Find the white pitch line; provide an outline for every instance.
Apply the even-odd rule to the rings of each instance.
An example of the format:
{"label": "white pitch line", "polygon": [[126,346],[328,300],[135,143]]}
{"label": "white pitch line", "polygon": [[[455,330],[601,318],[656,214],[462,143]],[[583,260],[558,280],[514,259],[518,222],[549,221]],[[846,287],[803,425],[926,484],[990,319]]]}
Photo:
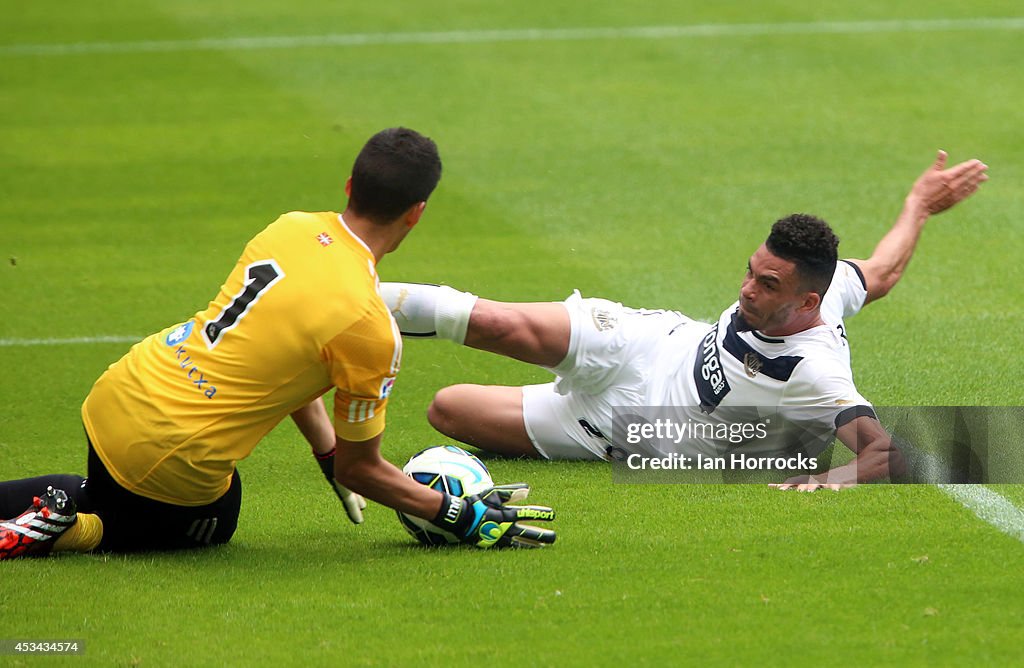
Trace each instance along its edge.
{"label": "white pitch line", "polygon": [[96,336],[91,337],[51,338],[20,339],[16,338],[0,338],[0,347],[20,347],[94,344],[117,343],[135,343],[145,338],[138,336]]}
{"label": "white pitch line", "polygon": [[950,484],[940,484],[936,487],[973,512],[976,516],[1008,535],[1024,542],[1024,512],[1010,501],[996,492],[984,486],[971,484],[954,485]]}
{"label": "white pitch line", "polygon": [[163,52],[257,50],[311,47],[352,47],[376,45],[454,44],[588,40],[697,38],[708,37],[839,34],[860,34],[984,30],[1024,30],[1024,17],[999,18],[939,19],[910,19],[867,21],[835,21],[791,23],[714,24],[623,27],[543,28],[383,33],[335,33],[318,35],[262,36],[121,42],[90,42],[39,44],[11,44],[0,46],[0,56],[55,56],[81,54],[109,54]]}

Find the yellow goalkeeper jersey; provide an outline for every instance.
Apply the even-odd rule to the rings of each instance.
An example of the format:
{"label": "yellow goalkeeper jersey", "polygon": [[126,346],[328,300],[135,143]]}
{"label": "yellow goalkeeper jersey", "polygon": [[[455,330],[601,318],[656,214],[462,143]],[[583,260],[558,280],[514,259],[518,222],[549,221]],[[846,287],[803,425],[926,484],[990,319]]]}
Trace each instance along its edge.
{"label": "yellow goalkeeper jersey", "polygon": [[386,403],[401,362],[401,338],[393,318],[379,295],[374,255],[335,212],[285,214],[250,241],[219,293],[205,310],[138,343],[98,379],[82,406],[82,417],[91,442],[112,476],[127,490],[158,501],[189,506],[211,503],[227,491],[236,462],[249,455],[260,439],[289,414],[336,386],[334,407],[335,429],[340,437],[357,442],[374,437],[384,429]]}

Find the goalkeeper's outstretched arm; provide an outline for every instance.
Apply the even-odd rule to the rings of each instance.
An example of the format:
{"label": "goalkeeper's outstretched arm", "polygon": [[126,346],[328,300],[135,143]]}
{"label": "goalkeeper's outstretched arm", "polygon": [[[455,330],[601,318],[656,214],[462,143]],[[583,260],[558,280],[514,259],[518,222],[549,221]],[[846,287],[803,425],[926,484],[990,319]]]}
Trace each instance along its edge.
{"label": "goalkeeper's outstretched arm", "polygon": [[381,434],[366,441],[354,442],[337,437],[334,477],[349,489],[396,510],[427,520],[437,527],[454,534],[462,542],[484,548],[495,547],[539,547],[555,542],[555,532],[519,522],[522,520],[547,522],[554,519],[554,510],[544,506],[504,505],[510,501],[524,498],[528,490],[525,484],[502,485],[470,497],[454,497],[415,482],[400,470],[382,458],[380,454]]}

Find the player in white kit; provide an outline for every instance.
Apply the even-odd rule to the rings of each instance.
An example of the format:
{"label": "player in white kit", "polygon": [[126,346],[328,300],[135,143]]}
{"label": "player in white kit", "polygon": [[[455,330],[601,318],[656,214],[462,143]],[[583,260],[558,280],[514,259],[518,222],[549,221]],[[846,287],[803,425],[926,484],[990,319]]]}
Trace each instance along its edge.
{"label": "player in white kit", "polygon": [[[715,426],[737,423],[739,416],[754,427],[775,410],[804,434],[835,436],[857,454],[852,462],[820,474],[793,477],[778,487],[808,491],[824,486],[835,488],[888,476],[896,461],[890,438],[854,384],[843,320],[889,292],[902,275],[928,217],[947,209],[971,195],[986,178],[987,165],[973,159],[946,169],[946,154],[940,151],[934,164],[915,181],[897,221],[866,260],[837,260],[838,241],[824,220],[798,213],[776,222],[768,239],[751,255],[738,300],[714,323],[700,323],[677,312],[630,309],[616,303],[574,294],[563,302],[522,304],[493,302],[443,286],[401,283],[382,283],[382,293],[404,334],[444,338],[548,368],[558,377],[551,383],[523,387],[455,385],[437,392],[427,417],[438,431],[468,444],[505,455],[569,459],[617,459],[643,449],[614,428],[617,413],[662,406],[677,426],[693,423]],[[758,439],[688,438],[679,442],[683,452],[713,454],[739,446],[756,453],[761,444]],[[762,454],[771,454],[772,445],[765,445]]]}

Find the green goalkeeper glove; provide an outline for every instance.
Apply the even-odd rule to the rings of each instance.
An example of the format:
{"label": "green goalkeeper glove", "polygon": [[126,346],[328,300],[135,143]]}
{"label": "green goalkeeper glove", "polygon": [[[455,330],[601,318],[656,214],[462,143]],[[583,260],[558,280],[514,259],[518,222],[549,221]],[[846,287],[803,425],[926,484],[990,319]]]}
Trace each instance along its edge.
{"label": "green goalkeeper glove", "polygon": [[342,503],[349,518],[355,524],[361,524],[364,520],[362,511],[366,508],[366,501],[362,496],[349,490],[338,482],[334,476],[334,466],[335,450],[333,447],[330,452],[323,454],[313,453],[326,479]]}
{"label": "green goalkeeper glove", "polygon": [[461,542],[475,545],[482,548],[497,547],[541,547],[554,543],[556,538],[555,531],[518,523],[522,520],[552,521],[555,514],[551,508],[542,506],[504,506],[505,499],[524,499],[529,489],[525,484],[515,484],[495,487],[482,494],[464,498],[456,497],[445,494],[440,511],[432,522],[436,526],[459,537]]}

